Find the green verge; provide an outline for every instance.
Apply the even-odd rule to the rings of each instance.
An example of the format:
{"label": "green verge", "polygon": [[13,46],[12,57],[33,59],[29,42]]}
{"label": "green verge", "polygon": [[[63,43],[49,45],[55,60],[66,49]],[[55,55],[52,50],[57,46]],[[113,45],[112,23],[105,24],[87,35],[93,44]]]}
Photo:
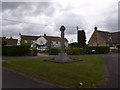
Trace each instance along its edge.
{"label": "green verge", "polygon": [[[84,60],[82,61],[75,62],[69,63],[64,63],[64,64],[52,62],[43,61],[43,59],[34,59],[20,60],[16,60],[6,61],[2,63],[3,67],[6,67],[25,74],[39,79],[44,80],[50,83],[52,83],[59,86],[66,87],[83,88],[93,87],[97,85],[103,84],[106,81],[105,76],[104,58],[100,56],[82,56],[80,57],[75,57],[73,58],[78,58]],[[80,82],[84,83],[82,84],[84,85],[80,85]]]}

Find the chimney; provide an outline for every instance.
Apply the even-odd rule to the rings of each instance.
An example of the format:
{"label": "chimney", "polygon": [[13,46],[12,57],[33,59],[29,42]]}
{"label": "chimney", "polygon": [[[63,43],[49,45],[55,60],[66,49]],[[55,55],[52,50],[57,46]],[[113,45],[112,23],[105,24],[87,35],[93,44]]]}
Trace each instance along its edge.
{"label": "chimney", "polygon": [[21,33],[18,34],[21,35]]}
{"label": "chimney", "polygon": [[97,27],[94,27],[94,30],[97,30]]}
{"label": "chimney", "polygon": [[43,35],[46,36],[46,34]]}
{"label": "chimney", "polygon": [[11,35],[10,39],[13,39]]}

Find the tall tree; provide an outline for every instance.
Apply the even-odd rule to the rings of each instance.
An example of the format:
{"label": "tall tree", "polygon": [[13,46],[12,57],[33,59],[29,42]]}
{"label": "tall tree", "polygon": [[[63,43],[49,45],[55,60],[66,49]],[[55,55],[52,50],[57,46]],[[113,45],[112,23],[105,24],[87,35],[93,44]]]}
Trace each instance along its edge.
{"label": "tall tree", "polygon": [[86,35],[84,30],[82,30],[80,31],[79,29],[78,34],[78,47],[82,47],[86,46]]}

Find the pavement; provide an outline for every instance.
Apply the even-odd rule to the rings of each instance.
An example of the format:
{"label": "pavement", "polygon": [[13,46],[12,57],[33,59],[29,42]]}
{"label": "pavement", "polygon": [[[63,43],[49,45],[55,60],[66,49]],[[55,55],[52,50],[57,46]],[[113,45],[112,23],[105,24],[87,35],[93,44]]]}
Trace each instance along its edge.
{"label": "pavement", "polygon": [[[15,72],[11,71],[12,70],[3,69],[2,74],[3,78],[2,76],[3,79],[2,80],[3,88],[56,88],[56,86],[55,85],[51,85],[50,83],[45,82],[41,80],[38,80],[34,78],[34,79],[28,76],[25,76]],[[117,71],[119,70],[118,67],[119,62],[118,61],[120,54],[103,54],[99,55],[78,55],[81,56],[104,56],[105,58],[105,64],[107,72],[107,77],[109,78],[109,82],[105,84],[98,87],[99,88],[118,88],[118,77],[120,76],[120,72]],[[3,61],[12,60],[27,59],[43,58],[52,58],[57,56],[33,56],[35,57],[30,56],[26,56],[24,57],[3,57],[2,61],[3,59]],[[71,57],[73,57],[77,56],[75,55],[73,56]]]}

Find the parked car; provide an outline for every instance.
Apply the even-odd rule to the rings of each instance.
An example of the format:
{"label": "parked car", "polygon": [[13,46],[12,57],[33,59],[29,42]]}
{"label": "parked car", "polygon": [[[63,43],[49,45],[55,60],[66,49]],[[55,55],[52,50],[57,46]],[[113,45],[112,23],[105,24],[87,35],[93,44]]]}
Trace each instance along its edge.
{"label": "parked car", "polygon": [[43,50],[41,51],[48,50],[48,47],[46,46],[40,46],[42,47],[37,47],[37,50]]}

